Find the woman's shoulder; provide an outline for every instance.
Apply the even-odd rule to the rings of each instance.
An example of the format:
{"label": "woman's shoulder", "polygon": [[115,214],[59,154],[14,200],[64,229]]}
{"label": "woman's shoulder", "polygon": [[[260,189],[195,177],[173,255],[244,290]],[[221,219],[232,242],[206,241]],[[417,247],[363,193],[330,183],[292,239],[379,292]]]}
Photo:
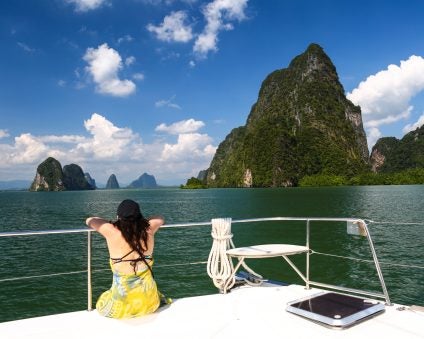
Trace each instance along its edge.
{"label": "woman's shoulder", "polygon": [[160,227],[165,223],[165,221],[163,217],[158,215],[156,215],[148,218],[149,225],[148,232],[151,234],[155,234]]}
{"label": "woman's shoulder", "polygon": [[98,232],[105,236],[112,234],[118,231],[113,224],[109,221],[105,219],[98,217],[91,217],[86,219],[86,224],[93,229]]}

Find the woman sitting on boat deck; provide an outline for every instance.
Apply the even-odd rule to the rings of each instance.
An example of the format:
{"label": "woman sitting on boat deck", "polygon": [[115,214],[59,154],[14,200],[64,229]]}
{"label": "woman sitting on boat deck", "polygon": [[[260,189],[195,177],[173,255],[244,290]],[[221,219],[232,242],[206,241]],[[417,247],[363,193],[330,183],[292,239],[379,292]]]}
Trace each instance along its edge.
{"label": "woman sitting on boat deck", "polygon": [[117,220],[113,222],[97,217],[89,217],[86,221],[87,225],[97,231],[106,238],[108,248],[110,256],[110,264],[113,275],[113,280],[111,288],[103,293],[97,301],[96,308],[101,315],[113,318],[131,318],[155,312],[162,301],[169,303],[159,291],[153,276],[152,268],[153,264],[154,235],[164,222],[164,217],[156,216],[145,219],[141,213],[139,204],[132,200],[123,200],[117,210]]}

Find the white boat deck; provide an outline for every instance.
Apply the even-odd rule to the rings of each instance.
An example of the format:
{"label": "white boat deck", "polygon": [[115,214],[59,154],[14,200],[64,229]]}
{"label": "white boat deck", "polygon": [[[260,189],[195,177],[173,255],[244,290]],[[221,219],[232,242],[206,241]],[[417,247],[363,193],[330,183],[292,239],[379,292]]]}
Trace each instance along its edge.
{"label": "white boat deck", "polygon": [[288,338],[292,339],[301,338],[315,339],[326,338],[400,338],[405,339],[424,338],[424,312],[407,307],[402,309],[400,305],[386,306],[386,312],[346,329],[338,330],[328,328],[285,311],[287,303],[311,294],[318,293],[318,289],[305,290],[304,286],[294,285],[285,286],[271,285],[257,287],[247,286],[235,289],[227,294],[217,294],[178,299],[171,305],[161,309],[154,314],[139,318],[127,320],[118,320],[101,317],[96,311],[82,311],[0,323],[0,337],[6,339],[30,338],[34,339],[103,338],[126,338],[136,336],[146,338],[182,338],[186,339],[223,338]]}

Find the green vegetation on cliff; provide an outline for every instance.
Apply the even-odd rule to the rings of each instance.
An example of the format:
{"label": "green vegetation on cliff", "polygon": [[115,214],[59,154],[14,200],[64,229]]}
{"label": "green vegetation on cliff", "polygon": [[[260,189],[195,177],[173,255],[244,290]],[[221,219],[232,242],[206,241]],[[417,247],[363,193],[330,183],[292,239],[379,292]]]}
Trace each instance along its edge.
{"label": "green vegetation on cliff", "polygon": [[387,137],[379,139],[372,150],[371,157],[371,163],[375,172],[384,173],[391,173],[413,168],[424,168],[424,125],[408,133],[400,140],[393,137]]}
{"label": "green vegetation on cliff", "polygon": [[65,186],[67,190],[90,190],[94,189],[87,181],[82,169],[79,165],[73,164],[63,166],[63,181]]}
{"label": "green vegetation on cliff", "polygon": [[30,191],[62,191],[66,189],[63,180],[63,174],[62,167],[59,161],[51,157],[49,157],[37,166],[36,176],[30,187]]}
{"label": "green vegetation on cliff", "polygon": [[337,186],[354,185],[358,186],[371,185],[403,185],[424,184],[424,168],[413,168],[402,171],[390,173],[376,173],[368,172],[360,174],[350,178],[342,176],[321,175],[307,176],[303,177],[299,182],[299,186],[303,187],[314,186]]}
{"label": "green vegetation on cliff", "polygon": [[90,190],[95,189],[95,186],[90,185],[86,178],[86,176],[83,172],[80,166],[75,164],[67,165],[62,169],[60,162],[50,156],[37,167],[36,175],[30,187],[29,191],[53,191],[76,190]]}
{"label": "green vegetation on cliff", "polygon": [[186,185],[181,185],[180,188],[185,189],[206,189],[207,187],[201,180],[194,177],[191,177],[191,178],[187,180]]}
{"label": "green vegetation on cliff", "polygon": [[321,47],[312,43],[305,52],[294,59],[286,69],[274,71],[262,83],[257,102],[253,105],[245,126],[233,129],[219,146],[208,170],[207,184],[212,187],[271,187],[296,186],[304,176],[319,175],[352,177],[369,169],[368,152],[365,134],[363,128],[360,108],[354,105],[345,97],[343,88],[338,79],[336,69]]}

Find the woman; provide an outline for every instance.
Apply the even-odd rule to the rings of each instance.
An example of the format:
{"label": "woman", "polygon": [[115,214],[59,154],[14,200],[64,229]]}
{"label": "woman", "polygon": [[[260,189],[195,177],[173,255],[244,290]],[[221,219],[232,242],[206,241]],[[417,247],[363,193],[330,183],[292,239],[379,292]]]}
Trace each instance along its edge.
{"label": "woman", "polygon": [[113,275],[113,280],[111,288],[100,296],[95,307],[99,313],[107,317],[118,318],[129,318],[152,313],[158,308],[162,299],[168,303],[158,290],[153,275],[152,269],[153,263],[154,235],[164,222],[163,217],[157,216],[146,219],[142,216],[138,203],[132,200],[123,200],[117,210],[117,221],[113,222],[96,217],[87,218],[86,224],[103,235],[106,239],[110,257],[110,264]]}

